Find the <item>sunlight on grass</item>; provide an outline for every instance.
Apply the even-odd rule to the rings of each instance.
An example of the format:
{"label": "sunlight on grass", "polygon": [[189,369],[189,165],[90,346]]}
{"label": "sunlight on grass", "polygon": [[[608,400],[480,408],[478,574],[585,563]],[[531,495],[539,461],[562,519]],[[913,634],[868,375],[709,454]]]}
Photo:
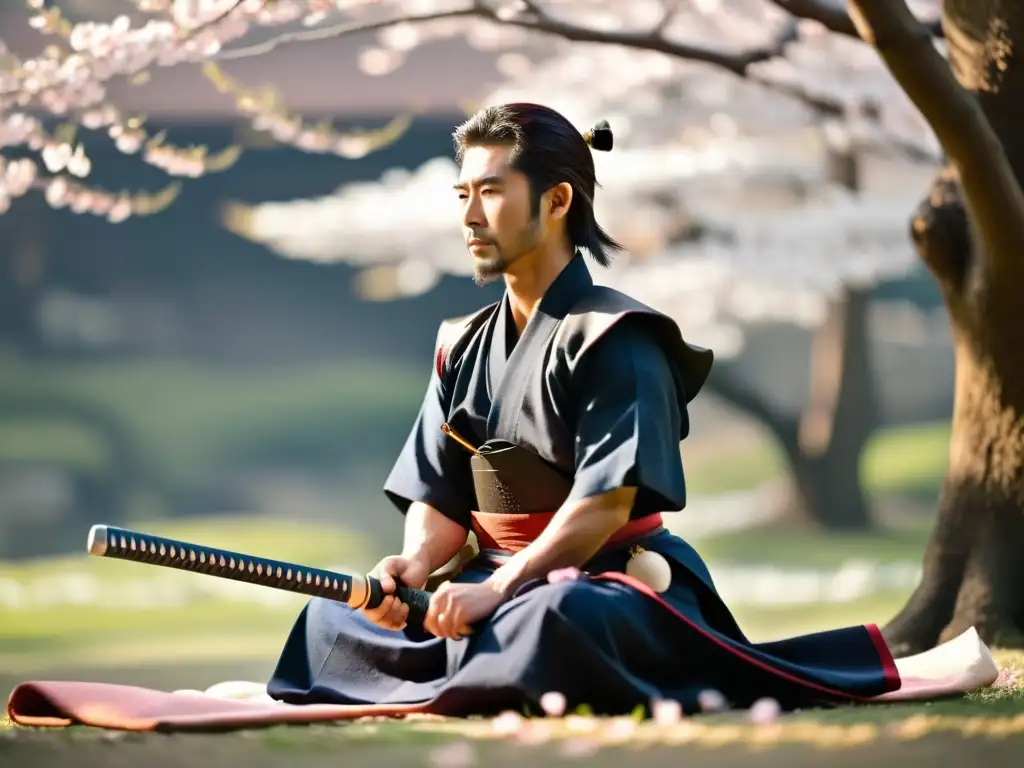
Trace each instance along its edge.
{"label": "sunlight on grass", "polygon": [[106,447],[96,435],[83,426],[56,421],[34,420],[30,422],[0,419],[0,434],[4,435],[0,443],[0,462],[49,462],[87,473],[102,473],[107,469],[110,458]]}
{"label": "sunlight on grass", "polygon": [[[117,595],[134,582],[147,585],[153,600],[151,608],[102,601],[79,605],[65,602],[0,614],[0,662],[9,669],[37,669],[58,659],[71,664],[103,664],[102,659],[124,659],[126,663],[158,662],[163,654],[217,660],[244,653],[247,658],[274,657],[305,597],[243,584],[229,584],[236,598],[195,590],[224,584],[213,577],[142,564],[88,556],[83,554],[0,566],[0,577],[27,586],[40,583],[44,589],[84,589],[75,577],[86,577],[87,596],[98,590]],[[371,542],[340,527],[259,517],[216,517],[191,520],[153,522],[139,526],[141,530],[195,543],[325,567],[346,565],[361,572],[373,566]],[[772,564],[780,566],[832,568],[852,558],[885,562],[918,561],[927,529],[848,537],[793,532],[746,531],[709,538],[698,543],[699,552],[713,563]],[[890,591],[853,601],[795,606],[735,605],[736,618],[752,639],[767,640],[790,634],[866,622],[885,622],[907,598],[903,591]],[[224,638],[235,636],[238,648]]]}
{"label": "sunlight on grass", "polygon": [[[363,535],[340,526],[333,526],[322,522],[292,521],[279,517],[245,516],[210,516],[194,519],[162,520],[129,522],[126,527],[143,532],[172,538],[189,543],[214,547],[317,567],[346,563],[365,570],[375,562],[373,543]],[[86,555],[84,537],[81,553],[14,564],[0,562],[0,577],[21,580],[71,573],[89,573],[109,580],[122,580],[141,573],[164,572],[168,569]],[[186,578],[201,578],[193,574],[186,574]]]}
{"label": "sunlight on grass", "polygon": [[892,590],[851,601],[839,603],[820,603],[796,606],[767,606],[740,604],[733,606],[733,613],[745,634],[754,642],[769,642],[790,636],[839,628],[853,625],[873,623],[883,625],[900,610],[909,596],[909,592]]}
{"label": "sunlight on grass", "polygon": [[865,534],[824,533],[808,530],[753,528],[705,538],[694,543],[695,548],[707,561],[748,565],[766,563],[795,567],[835,568],[850,560],[859,560],[881,563],[920,562],[924,551],[932,520],[924,519],[897,530],[889,530]]}
{"label": "sunlight on grass", "polygon": [[[231,583],[214,577],[143,564],[89,556],[82,554],[0,566],[0,580],[7,579],[25,589],[77,589],[88,604],[62,602],[12,611],[0,611],[0,668],[26,670],[42,668],[53,663],[93,665],[150,663],[183,659],[273,658],[307,597],[252,585]],[[337,526],[254,517],[214,517],[195,520],[155,522],[138,526],[140,530],[193,543],[323,567],[348,567],[362,574],[373,565],[369,540]],[[134,586],[152,603],[147,608],[119,603],[118,596]],[[235,599],[196,590],[214,587],[232,588]],[[108,590],[110,598],[96,601]]]}
{"label": "sunlight on grass", "polygon": [[[861,473],[866,488],[873,493],[909,492],[924,489],[937,489],[947,467],[950,428],[948,422],[880,430],[866,450],[862,460]],[[753,488],[778,477],[786,470],[782,453],[771,443],[766,441],[761,445],[727,455],[715,455],[709,458],[684,451],[687,486],[691,494],[708,494]]]}

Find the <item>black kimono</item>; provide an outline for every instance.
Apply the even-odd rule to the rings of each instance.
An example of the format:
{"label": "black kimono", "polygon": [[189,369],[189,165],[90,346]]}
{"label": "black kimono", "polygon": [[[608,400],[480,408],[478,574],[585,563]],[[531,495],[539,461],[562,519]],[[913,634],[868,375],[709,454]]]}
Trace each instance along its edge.
{"label": "black kimono", "polygon": [[[594,713],[625,714],[660,699],[677,700],[687,712],[697,711],[700,692],[715,689],[736,707],[770,695],[787,708],[865,701],[901,685],[893,660],[876,626],[857,626],[762,644],[748,642],[718,594],[703,560],[685,541],[661,528],[653,528],[638,543],[669,560],[672,585],[659,594],[624,573],[629,548],[606,548],[583,567],[584,578],[554,583],[542,579],[526,585],[463,640],[438,639],[410,626],[401,631],[381,630],[349,607],[321,599],[311,600],[297,619],[267,689],[272,697],[294,703],[421,705],[438,714],[473,715],[537,705],[544,692],[560,691],[571,708],[586,704]],[[686,345],[673,321],[619,293],[594,284],[582,256],[577,256],[555,280],[518,341],[506,299],[440,329],[432,378],[416,422],[383,490],[403,513],[414,500],[429,504],[470,530],[477,507],[468,451],[440,431],[444,422],[476,445],[498,438],[528,448],[570,477],[569,503],[626,486],[638,488],[632,519],[639,520],[685,507],[685,488],[678,443],[688,434],[687,404],[702,386],[711,365],[711,353]],[[456,581],[482,581],[497,567],[494,559],[483,553],[460,572]]]}

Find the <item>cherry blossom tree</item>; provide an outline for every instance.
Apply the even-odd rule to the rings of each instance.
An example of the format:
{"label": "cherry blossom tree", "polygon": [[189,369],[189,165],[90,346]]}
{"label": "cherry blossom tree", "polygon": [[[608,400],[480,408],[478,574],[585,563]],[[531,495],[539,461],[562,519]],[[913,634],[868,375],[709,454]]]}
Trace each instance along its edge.
{"label": "cherry blossom tree", "polygon": [[[540,98],[585,126],[608,116],[616,132],[616,151],[597,160],[604,187],[598,201],[602,221],[630,249],[633,262],[664,252],[674,238],[692,239],[695,231],[720,235],[698,245],[673,243],[673,256],[647,268],[607,276],[618,284],[627,281],[633,294],[679,318],[687,337],[714,348],[722,362],[736,349],[744,322],[796,320],[817,329],[807,409],[794,415],[720,363],[709,386],[736,407],[759,421],[772,435],[789,463],[792,493],[784,500],[784,514],[834,530],[863,530],[873,523],[859,474],[862,454],[879,421],[867,334],[869,288],[878,278],[900,276],[916,267],[903,213],[918,197],[923,184],[919,173],[897,189],[864,189],[858,166],[865,151],[894,148],[920,162],[936,159],[934,135],[874,55],[859,41],[835,36],[818,25],[797,36],[791,16],[771,13],[771,4],[741,3],[719,8],[676,5],[676,15],[663,20],[660,3],[639,3],[630,9],[599,3],[588,6],[632,26],[665,21],[662,36],[695,41],[718,38],[766,51],[785,45],[786,58],[750,59],[748,78],[735,77],[738,58],[726,68],[688,59],[630,46],[572,42],[527,58],[521,27],[478,28],[479,43],[500,49],[498,63],[509,81],[485,97],[484,103]],[[441,159],[411,176],[391,173],[378,189],[363,184],[313,205],[263,206],[257,220],[240,221],[235,209],[235,229],[291,255],[376,263],[361,278],[372,293],[415,292],[434,284],[440,272],[464,273],[468,267],[451,222],[450,201],[435,194],[454,181],[453,165]],[[447,20],[442,27],[386,29],[378,47],[363,52],[373,72],[385,60],[398,67],[410,42],[461,28]],[[826,63],[846,86],[837,96],[821,84]],[[401,211],[402,232],[374,218],[380,210]],[[803,77],[788,61],[801,61],[818,79]],[[529,9],[540,24],[551,26],[554,16]],[[554,3],[549,6],[566,18],[569,5]]]}
{"label": "cherry blossom tree", "polygon": [[[594,154],[602,187],[595,204],[600,221],[629,251],[611,270],[598,270],[595,275],[675,317],[689,340],[715,349],[718,362],[709,387],[771,432],[788,462],[791,491],[780,512],[834,530],[866,529],[872,522],[859,478],[861,452],[878,423],[867,333],[868,292],[879,279],[903,276],[918,267],[906,228],[906,209],[916,201],[932,165],[873,157],[858,158],[812,127],[798,126],[797,135],[760,135],[712,112],[710,124],[729,124],[686,141],[648,145],[649,131],[628,131],[611,154]],[[376,182],[351,184],[324,198],[230,207],[226,219],[231,229],[290,258],[354,263],[361,267],[359,286],[365,297],[387,299],[429,291],[443,273],[466,275],[472,270],[456,223],[458,214],[454,196],[442,193],[457,181],[458,169],[450,157],[437,157],[411,173],[393,169]],[[817,334],[807,410],[793,414],[726,364],[745,345],[744,327],[767,322],[798,323]],[[489,104],[519,98],[524,92],[545,93],[544,102],[565,110],[547,67],[540,67],[535,80],[550,85],[502,90],[486,99]],[[691,113],[702,105],[690,95],[665,96],[659,102],[673,112],[679,99],[692,101]],[[646,115],[620,111],[614,125],[644,122]],[[579,113],[581,125],[591,123],[602,110],[591,106]],[[724,90],[741,81],[720,83]],[[703,126],[687,121],[690,130]]]}
{"label": "cherry blossom tree", "polygon": [[[599,48],[607,49],[608,96],[623,99],[648,92],[650,114],[666,119],[640,121],[636,130],[672,130],[648,83],[697,82],[700,72],[714,69],[783,94],[811,109],[857,147],[883,143],[926,154],[940,148],[947,164],[912,217],[911,231],[918,254],[940,284],[949,311],[957,363],[950,463],[920,587],[885,632],[899,650],[917,650],[975,625],[987,642],[1004,645],[1024,643],[1024,578],[1015,549],[1024,538],[1024,335],[1015,304],[1023,282],[1024,202],[1019,183],[1024,167],[1020,148],[1022,80],[1016,52],[1024,35],[1024,16],[1016,5],[950,0],[935,3],[876,0],[694,0],[690,2],[638,0],[460,0],[138,0],[143,22],[119,19],[110,24],[67,25],[57,12],[34,0],[33,26],[52,35],[55,44],[40,56],[23,62],[6,53],[0,79],[0,144],[48,153],[42,163],[25,157],[4,163],[2,205],[34,188],[43,190],[52,206],[78,201],[88,164],[72,141],[45,134],[33,116],[40,111],[105,130],[130,149],[134,138],[148,148],[142,158],[185,176],[207,171],[207,157],[183,154],[146,136],[104,101],[109,79],[141,76],[150,67],[202,60],[217,86],[236,95],[240,110],[277,139],[311,151],[359,155],[388,140],[388,132],[351,137],[287,114],[278,101],[225,78],[216,62],[261,54],[277,46],[380,30],[381,44],[363,53],[363,67],[382,76],[400,66],[405,53],[426,40],[463,37],[496,52],[512,80],[524,61],[565,54],[576,69],[565,73],[588,89],[600,81],[589,62]],[[118,221],[129,211],[148,212],[160,205],[89,191],[87,208]],[[767,112],[752,117],[771,130],[777,115]],[[649,137],[647,146],[665,145],[671,137]]]}

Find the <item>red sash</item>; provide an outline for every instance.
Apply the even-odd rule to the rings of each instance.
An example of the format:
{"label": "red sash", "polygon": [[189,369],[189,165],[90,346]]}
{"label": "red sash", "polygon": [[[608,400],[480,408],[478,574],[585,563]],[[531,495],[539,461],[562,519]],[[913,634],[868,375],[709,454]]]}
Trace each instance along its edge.
{"label": "red sash", "polygon": [[[556,513],[492,514],[483,514],[474,512],[472,529],[476,536],[481,550],[496,550],[512,553],[518,552],[536,539],[552,519]],[[633,539],[640,539],[662,527],[663,521],[661,512],[630,521],[613,534],[605,544],[605,548]]]}

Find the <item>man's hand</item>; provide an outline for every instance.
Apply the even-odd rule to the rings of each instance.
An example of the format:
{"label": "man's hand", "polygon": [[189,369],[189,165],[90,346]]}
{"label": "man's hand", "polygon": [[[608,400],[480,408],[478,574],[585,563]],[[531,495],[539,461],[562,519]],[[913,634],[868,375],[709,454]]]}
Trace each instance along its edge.
{"label": "man's hand", "polygon": [[363,609],[368,619],[382,628],[393,630],[402,630],[407,622],[409,611],[408,605],[398,600],[394,595],[398,578],[405,586],[416,589],[423,588],[430,574],[429,565],[419,558],[411,557],[392,556],[383,559],[370,573],[380,580],[383,592],[387,595],[376,609]]}
{"label": "man's hand", "polygon": [[439,637],[454,639],[458,639],[471,633],[470,625],[491,615],[503,601],[502,595],[490,584],[477,584],[444,582],[432,595],[424,626],[427,631]]}

